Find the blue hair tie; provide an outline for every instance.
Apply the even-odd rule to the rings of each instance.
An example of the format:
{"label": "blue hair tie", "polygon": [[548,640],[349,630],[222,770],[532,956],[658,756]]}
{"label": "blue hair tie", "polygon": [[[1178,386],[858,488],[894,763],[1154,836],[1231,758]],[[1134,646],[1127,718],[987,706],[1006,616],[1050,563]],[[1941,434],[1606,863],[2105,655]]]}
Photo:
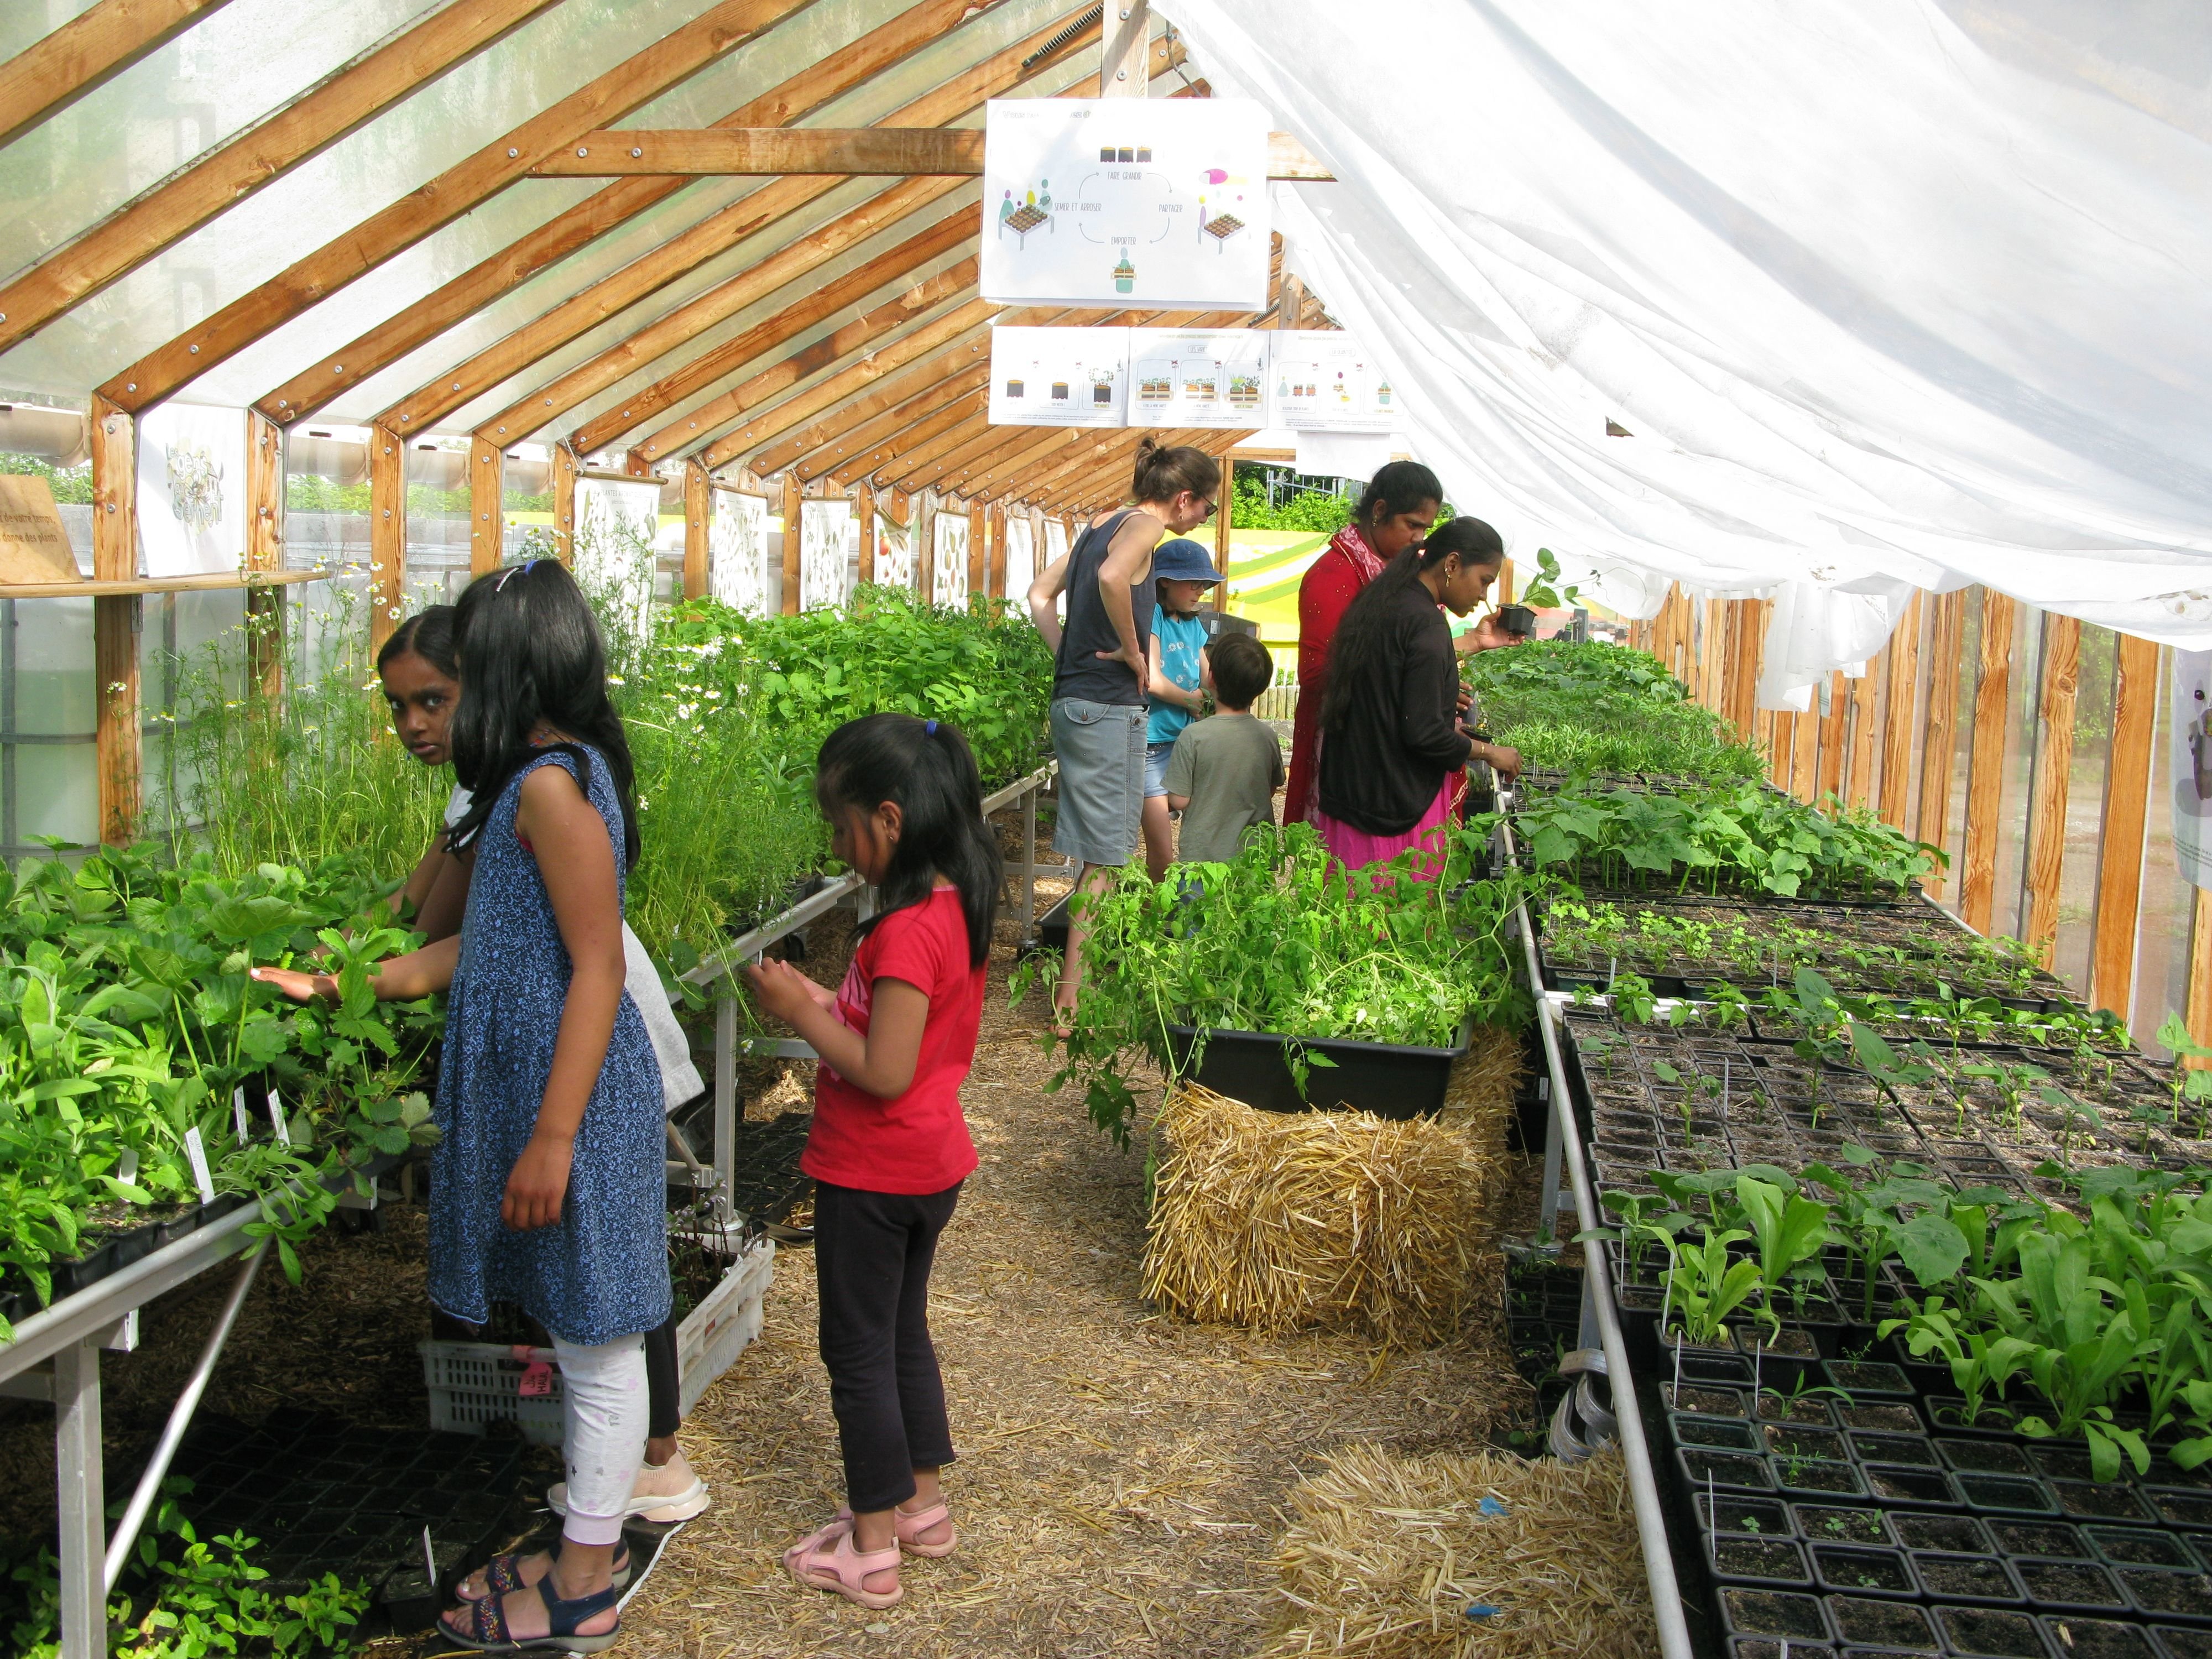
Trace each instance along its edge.
{"label": "blue hair tie", "polygon": [[933,718],[927,720],[925,726],[925,736],[934,737],[939,726],[938,720]]}

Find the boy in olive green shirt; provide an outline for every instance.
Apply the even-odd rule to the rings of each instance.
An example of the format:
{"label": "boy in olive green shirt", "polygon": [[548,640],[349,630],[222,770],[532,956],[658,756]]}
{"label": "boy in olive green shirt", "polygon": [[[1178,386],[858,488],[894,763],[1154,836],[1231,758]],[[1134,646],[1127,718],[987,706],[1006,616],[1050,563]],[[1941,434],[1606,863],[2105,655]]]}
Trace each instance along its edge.
{"label": "boy in olive green shirt", "polygon": [[1250,707],[1272,680],[1272,660],[1256,637],[1230,633],[1214,641],[1208,651],[1218,713],[1189,725],[1178,735],[1164,779],[1169,805],[1182,813],[1176,856],[1178,863],[1229,862],[1237,857],[1246,830],[1255,824],[1273,824],[1273,795],[1284,781],[1284,765],[1279,742],[1272,729],[1249,714]]}

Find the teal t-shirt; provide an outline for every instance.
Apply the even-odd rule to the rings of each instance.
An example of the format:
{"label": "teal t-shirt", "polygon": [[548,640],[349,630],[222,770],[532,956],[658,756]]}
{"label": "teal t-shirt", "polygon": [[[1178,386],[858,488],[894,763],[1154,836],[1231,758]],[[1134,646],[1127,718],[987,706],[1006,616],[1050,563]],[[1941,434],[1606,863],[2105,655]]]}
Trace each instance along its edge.
{"label": "teal t-shirt", "polygon": [[[1197,690],[1201,684],[1201,654],[1206,638],[1203,620],[1197,617],[1182,617],[1171,616],[1156,604],[1152,626],[1153,638],[1158,641],[1162,665],[1168,679],[1186,690]],[[1189,710],[1154,697],[1150,699],[1146,744],[1171,744],[1194,717]]]}

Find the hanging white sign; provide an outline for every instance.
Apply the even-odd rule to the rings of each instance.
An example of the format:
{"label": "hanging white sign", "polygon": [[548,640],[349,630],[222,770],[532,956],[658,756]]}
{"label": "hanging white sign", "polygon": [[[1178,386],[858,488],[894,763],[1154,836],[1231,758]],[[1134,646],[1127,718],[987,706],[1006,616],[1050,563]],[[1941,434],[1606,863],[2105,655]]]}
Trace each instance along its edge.
{"label": "hanging white sign", "polygon": [[1266,426],[1269,331],[1251,330],[1191,331],[1134,328],[1128,331],[1129,424],[1179,428],[1259,428]]}
{"label": "hanging white sign", "polygon": [[879,513],[875,517],[877,544],[874,580],[880,585],[912,592],[915,588],[915,567],[910,532]]}
{"label": "hanging white sign", "polygon": [[713,491],[713,515],[709,529],[710,592],[716,600],[749,615],[764,615],[767,606],[766,552],[766,501],[762,497],[718,488]]}
{"label": "hanging white sign", "polygon": [[1040,327],[1003,326],[992,329],[992,366],[988,417],[992,424],[1119,428],[1127,423],[1127,349],[1129,331],[1124,328]]}
{"label": "hanging white sign", "polygon": [[147,575],[162,577],[235,571],[246,555],[246,414],[243,409],[165,404],[147,411],[140,419],[137,459],[140,543]]}
{"label": "hanging white sign", "polygon": [[2172,842],[2179,873],[2197,886],[2212,888],[2212,651],[2175,650],[2172,653],[2170,776],[2172,783]]}
{"label": "hanging white sign", "polygon": [[969,568],[970,524],[966,515],[941,510],[933,515],[934,553],[931,600],[937,605],[964,610],[969,599]]}
{"label": "hanging white sign", "polygon": [[1271,243],[1267,115],[1262,105],[1247,99],[992,100],[987,106],[981,284],[985,297],[1005,303],[1261,309],[1265,307]]}
{"label": "hanging white sign", "polygon": [[1006,523],[1006,595],[1018,606],[1036,574],[1032,522],[1025,511],[1017,511],[1008,517]]}
{"label": "hanging white sign", "polygon": [[1272,397],[1270,424],[1291,428],[1381,433],[1392,431],[1400,416],[1394,390],[1378,361],[1352,335],[1339,331],[1270,331]]}
{"label": "hanging white sign", "polygon": [[847,533],[852,514],[852,503],[846,500],[801,501],[801,544],[799,609],[804,611],[842,605],[848,599],[848,550]]}
{"label": "hanging white sign", "polygon": [[603,625],[641,644],[648,635],[657,572],[655,548],[661,487],[657,482],[631,482],[586,476],[579,481],[576,495],[576,520],[573,565],[577,583],[600,614]]}

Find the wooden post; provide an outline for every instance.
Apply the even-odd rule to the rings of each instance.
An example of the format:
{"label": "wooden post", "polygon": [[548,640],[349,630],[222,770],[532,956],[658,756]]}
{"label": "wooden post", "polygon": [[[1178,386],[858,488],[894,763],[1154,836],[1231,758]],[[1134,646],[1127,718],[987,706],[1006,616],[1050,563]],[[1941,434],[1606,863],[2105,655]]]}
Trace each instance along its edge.
{"label": "wooden post", "polygon": [[470,514],[471,532],[470,568],[472,579],[498,568],[504,556],[503,450],[479,436],[471,436],[469,474]]}
{"label": "wooden post", "polygon": [[1846,752],[1846,721],[1849,702],[1848,683],[1839,670],[1832,671],[1827,679],[1828,710],[1820,719],[1818,799],[1824,801],[1840,793],[1843,781],[1842,775]]}
{"label": "wooden post", "polygon": [[1514,562],[1510,557],[1502,561],[1494,593],[1495,604],[1500,607],[1515,603],[1516,580]]}
{"label": "wooden post", "polygon": [[980,504],[971,503],[966,511],[969,526],[968,592],[970,599],[987,592],[988,571],[987,525],[985,511]]}
{"label": "wooden post", "polygon": [[[102,595],[94,599],[94,643],[100,838],[108,845],[127,845],[136,838],[142,805],[140,687],[137,649],[143,602],[137,595]],[[138,553],[136,499],[136,418],[96,392],[91,399],[89,418],[94,510],[94,579],[105,581],[128,581],[137,577]]]}
{"label": "wooden post", "polygon": [[577,488],[581,464],[564,440],[551,445],[554,537],[555,556],[566,566],[574,567]]}
{"label": "wooden post", "polygon": [[1099,78],[1099,96],[1142,98],[1147,96],[1150,20],[1148,0],[1122,0],[1122,4],[1108,6],[1104,21],[1104,40]]}
{"label": "wooden post", "polygon": [[[2191,956],[2188,994],[2187,1022],[2192,1040],[2202,1046],[2212,1046],[2212,892],[2201,888],[2194,889],[2191,935]],[[2212,1068],[2212,1058],[2190,1060],[2189,1066],[2195,1069]]]}
{"label": "wooden post", "polygon": [[1725,630],[1726,601],[1711,599],[1704,603],[1703,629],[1698,641],[1697,702],[1717,714],[1722,710],[1722,672]]}
{"label": "wooden post", "polygon": [[986,565],[986,592],[992,597],[1005,599],[1007,576],[1006,509],[1003,501],[992,503],[985,518],[988,537],[988,555]]}
{"label": "wooden post", "polygon": [[1923,595],[1916,591],[1887,648],[1887,670],[1882,728],[1882,762],[1878,811],[1882,820],[1899,830],[1905,830],[1918,666],[1918,639]]}
{"label": "wooden post", "polygon": [[[1234,459],[1232,451],[1224,451],[1219,458],[1221,473],[1213,529],[1216,567],[1224,579],[1218,591],[1215,607],[1225,614],[1230,611],[1231,562],[1233,553],[1233,524]],[[1033,545],[1041,551],[1041,538]]]}
{"label": "wooden post", "polygon": [[1990,927],[1994,908],[1996,849],[2007,730],[2010,662],[2016,606],[2011,597],[1984,587],[1960,897],[1960,917],[1971,927],[1985,933]]}
{"label": "wooden post", "polygon": [[[253,571],[274,571],[281,568],[285,490],[284,433],[256,410],[247,410],[247,568]],[[282,695],[284,591],[277,586],[249,587],[246,593],[248,681],[266,698]]]}
{"label": "wooden post", "polygon": [[802,498],[800,484],[795,475],[787,471],[783,476],[781,492],[782,532],[781,540],[782,591],[781,610],[784,615],[798,615],[800,608],[802,522]]}
{"label": "wooden post", "polygon": [[370,426],[370,641],[372,651],[380,647],[397,625],[404,596],[406,551],[406,451],[402,437],[386,427]]}
{"label": "wooden post", "polygon": [[2043,618],[2042,682],[2039,711],[2040,738],[2035,757],[2028,833],[2027,914],[2023,936],[2046,969],[2054,961],[2067,825],[2067,809],[2073,750],[2081,625],[2077,618],[2046,612]]}
{"label": "wooden post", "polygon": [[1820,739],[1820,721],[1816,695],[1805,713],[1792,713],[1796,735],[1793,749],[1793,769],[1789,791],[1797,799],[1810,804],[1815,797],[1817,783],[1817,767]]}
{"label": "wooden post", "polygon": [[[1916,838],[1946,852],[1956,852],[1949,839],[1948,817],[1956,738],[1956,719],[1966,598],[1963,589],[1936,596],[1932,608],[1928,694],[1922,729],[1922,768]],[[1941,896],[1948,878],[1940,870],[1925,878],[1923,885],[1931,895]]]}
{"label": "wooden post", "polygon": [[2125,634],[2119,635],[2112,739],[2104,811],[2099,888],[2092,951],[2091,1003],[2126,1019],[2130,1013],[2159,684],[2160,649],[2156,643]]}
{"label": "wooden post", "polygon": [[1867,663],[1860,678],[1850,683],[1851,720],[1850,752],[1845,797],[1849,807],[1863,808],[1869,805],[1872,792],[1875,726],[1875,690],[1887,666],[1886,648]]}
{"label": "wooden post", "polygon": [[878,546],[874,490],[872,485],[864,481],[856,486],[854,495],[854,510],[860,527],[860,554],[857,580],[864,585],[875,583]]}
{"label": "wooden post", "polygon": [[684,463],[684,544],[683,592],[685,599],[705,597],[710,591],[712,499],[710,479],[705,466],[695,456]]}
{"label": "wooden post", "polygon": [[1753,741],[1758,724],[1757,688],[1763,661],[1764,634],[1771,601],[1746,599],[1734,602],[1730,608],[1733,635],[1729,694],[1723,714],[1744,741]]}

